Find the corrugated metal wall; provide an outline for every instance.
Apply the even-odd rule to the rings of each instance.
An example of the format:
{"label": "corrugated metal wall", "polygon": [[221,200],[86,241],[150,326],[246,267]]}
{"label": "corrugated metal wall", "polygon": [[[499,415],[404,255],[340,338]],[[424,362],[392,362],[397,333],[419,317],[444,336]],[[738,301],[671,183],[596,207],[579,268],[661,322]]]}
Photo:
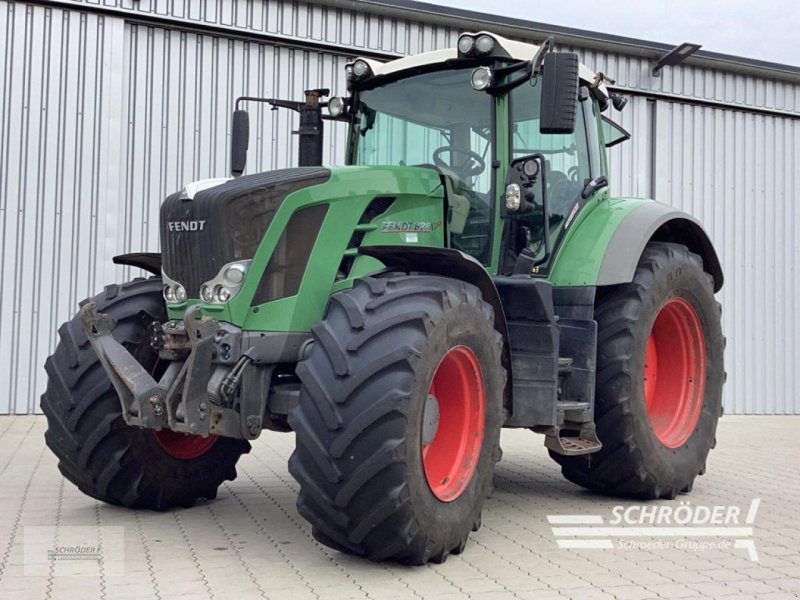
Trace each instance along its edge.
{"label": "corrugated metal wall", "polygon": [[[45,6],[0,0],[0,82],[0,250],[2,254],[0,308],[0,356],[10,358],[0,363],[0,412],[33,412],[44,384],[43,361],[56,343],[56,327],[74,313],[78,301],[109,282],[122,280],[131,274],[109,262],[113,253],[156,249],[159,200],[184,182],[227,173],[229,121],[233,98],[243,94],[297,97],[304,88],[324,86],[343,91],[342,70],[347,56],[365,50],[395,54],[418,52],[453,45],[460,29],[300,3],[251,0],[219,0],[215,2],[126,0],[63,1]],[[577,49],[587,64],[616,78],[617,85],[635,92],[655,92],[654,97],[634,95],[623,113],[613,115],[635,138],[611,151],[612,185],[616,194],[652,196],[690,211],[704,222],[721,255],[728,280],[720,298],[725,307],[724,324],[728,337],[726,409],[738,413],[800,413],[800,401],[794,393],[800,361],[800,331],[791,318],[798,287],[794,266],[800,259],[800,215],[793,204],[800,162],[800,85],[687,66],[666,69],[662,78],[651,78],[647,61],[634,57]],[[259,106],[250,108],[255,119],[249,167],[256,171],[288,165],[294,160],[293,119]],[[328,128],[327,160],[341,163],[342,131]],[[752,107],[782,111],[794,117],[753,114]],[[291,47],[296,40],[322,49]],[[697,101],[718,102],[721,106],[698,106]],[[216,28],[212,33],[197,30],[207,24]],[[140,16],[163,21],[142,23]]]}
{"label": "corrugated metal wall", "polygon": [[2,258],[0,281],[0,412],[33,412],[43,387],[43,359],[53,347],[58,326],[72,312],[75,301],[88,295],[116,275],[105,258],[114,249],[115,205],[119,189],[117,177],[123,171],[118,150],[120,96],[114,89],[121,84],[122,22],[72,11],[52,11],[19,3],[0,2],[0,30],[6,34],[0,44],[0,81],[4,87],[0,103],[0,251]]}

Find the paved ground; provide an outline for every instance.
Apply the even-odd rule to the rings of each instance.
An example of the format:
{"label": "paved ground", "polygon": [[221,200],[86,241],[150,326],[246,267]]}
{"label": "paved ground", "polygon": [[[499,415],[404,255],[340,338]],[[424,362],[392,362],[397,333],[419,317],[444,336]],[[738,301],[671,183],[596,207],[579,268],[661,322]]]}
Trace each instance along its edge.
{"label": "paved ground", "polygon": [[[749,559],[747,551],[723,540],[724,548],[687,549],[682,537],[646,550],[618,547],[652,538],[614,538],[615,549],[566,550],[558,547],[546,515],[601,515],[608,526],[618,501],[591,495],[564,481],[542,447],[542,438],[524,430],[503,432],[504,459],[496,473],[496,491],[485,508],[482,529],[473,536],[463,555],[451,557],[445,564],[416,568],[367,563],[324,548],[311,540],[309,528],[294,510],[296,484],[285,469],[294,436],[267,433],[240,463],[238,480],[224,486],[217,500],[186,509],[163,513],[124,510],[92,501],[60,477],[53,457],[43,444],[44,420],[40,417],[1,417],[0,428],[0,598],[67,598],[74,600],[97,598],[275,598],[339,600],[349,598],[435,598],[439,600],[473,597],[489,600],[504,598],[710,598],[775,600],[800,597],[800,439],[796,434],[800,418],[726,417],[721,424],[718,449],[711,454],[707,475],[699,479],[692,494],[667,504],[676,507],[688,500],[692,506],[733,504],[742,508],[741,525],[753,498],[762,498],[753,529],[758,562]],[[67,543],[71,526],[123,526],[124,534],[124,575],[114,577],[110,563],[91,576],[60,575],[63,563],[45,565],[43,575],[25,575],[25,550],[33,545],[56,548],[52,530],[33,527],[58,525],[60,543]],[[719,544],[720,538],[701,539]]]}

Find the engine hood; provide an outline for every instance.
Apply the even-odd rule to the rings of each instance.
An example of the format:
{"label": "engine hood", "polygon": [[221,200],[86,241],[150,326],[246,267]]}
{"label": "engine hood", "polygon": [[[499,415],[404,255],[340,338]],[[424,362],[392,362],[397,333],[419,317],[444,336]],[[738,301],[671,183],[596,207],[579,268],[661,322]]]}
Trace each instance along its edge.
{"label": "engine hood", "polygon": [[278,170],[240,177],[206,189],[191,189],[192,193],[187,193],[188,188],[169,196],[162,204],[160,215],[160,234],[164,273],[171,279],[182,284],[186,289],[190,298],[197,298],[201,284],[214,278],[224,264],[252,258],[283,200],[294,191],[329,181],[330,170],[320,167],[305,167]]}

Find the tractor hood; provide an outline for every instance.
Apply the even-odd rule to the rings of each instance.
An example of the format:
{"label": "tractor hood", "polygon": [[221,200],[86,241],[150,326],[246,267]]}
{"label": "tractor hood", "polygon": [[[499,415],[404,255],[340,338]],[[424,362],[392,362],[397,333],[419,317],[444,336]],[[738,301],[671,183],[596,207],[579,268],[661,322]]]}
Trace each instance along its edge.
{"label": "tractor hood", "polygon": [[224,265],[234,261],[252,259],[274,216],[285,197],[297,190],[327,181],[331,175],[328,169],[317,167],[307,167],[279,170],[245,176],[190,194],[187,189],[169,196],[161,206],[161,245],[163,257],[163,272],[171,279],[182,284],[191,298],[196,298],[201,285],[205,282],[214,279]]}
{"label": "tractor hood", "polygon": [[[276,331],[302,331],[320,318],[330,292],[350,284],[354,278],[383,267],[376,259],[359,255],[359,246],[390,245],[442,246],[445,215],[444,188],[440,174],[432,168],[400,166],[293,167],[219,182],[190,186],[166,199],[161,208],[162,267],[165,283],[182,285],[185,290],[184,300],[166,299],[170,318],[181,318],[187,307],[201,300],[203,313],[240,327]],[[247,260],[244,279],[226,301],[215,297],[202,301],[200,292],[206,283],[215,290],[232,263],[239,264]]]}

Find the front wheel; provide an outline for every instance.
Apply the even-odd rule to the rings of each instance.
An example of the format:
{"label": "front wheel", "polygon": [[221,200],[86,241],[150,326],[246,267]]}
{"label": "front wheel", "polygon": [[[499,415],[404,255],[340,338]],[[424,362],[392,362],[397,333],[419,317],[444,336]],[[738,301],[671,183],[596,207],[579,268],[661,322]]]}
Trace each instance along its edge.
{"label": "front wheel", "polygon": [[308,356],[297,366],[302,385],[299,401],[288,418],[298,440],[288,468],[302,487],[297,502],[299,512],[312,524],[314,537],[328,546],[375,560],[391,559],[412,564],[443,561],[449,553],[462,552],[470,531],[479,528],[482,505],[491,490],[494,466],[500,455],[499,443],[506,373],[501,363],[502,337],[495,329],[493,312],[475,286],[447,278],[419,275],[358,279],[353,289],[333,295],[326,316],[313,327],[314,343]]}
{"label": "front wheel", "polygon": [[595,313],[598,324],[598,335],[595,416],[598,436],[604,445],[600,452],[580,457],[567,457],[551,453],[567,479],[582,486],[604,493],[649,499],[674,498],[677,493],[690,491],[697,475],[704,472],[708,453],[714,445],[717,423],[722,411],[722,389],[725,377],[723,365],[724,339],[721,329],[719,304],[715,301],[711,276],[703,270],[702,260],[684,246],[670,243],[649,243],[641,257],[632,283],[599,290]]}
{"label": "front wheel", "polygon": [[[188,506],[199,497],[214,498],[221,482],[236,478],[235,465],[241,454],[249,451],[249,443],[242,440],[212,436],[201,437],[164,430],[156,431],[128,426],[123,420],[120,400],[76,316],[59,329],[60,341],[45,365],[48,377],[47,388],[41,399],[41,406],[49,424],[44,439],[58,459],[61,473],[87,495],[106,502],[129,507],[163,510],[176,506]],[[166,320],[161,279],[136,280],[122,285],[110,285],[92,300],[100,312],[110,314],[117,322],[112,334],[147,370],[153,372],[159,368],[157,355],[151,348],[147,329],[152,322]]]}

